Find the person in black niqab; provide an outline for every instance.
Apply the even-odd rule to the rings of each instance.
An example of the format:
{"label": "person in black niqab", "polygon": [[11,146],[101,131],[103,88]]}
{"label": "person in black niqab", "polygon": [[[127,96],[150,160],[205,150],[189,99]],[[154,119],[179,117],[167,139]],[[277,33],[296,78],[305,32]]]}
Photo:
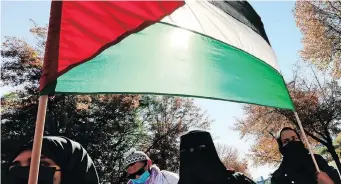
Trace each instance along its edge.
{"label": "person in black niqab", "polygon": [[209,132],[196,130],[181,136],[180,151],[180,178],[178,184],[218,184],[222,183],[227,184],[233,184],[238,183],[245,184],[254,183],[246,177],[241,177],[240,173],[238,173],[238,179],[234,176],[234,172],[228,171],[221,161],[218,155],[214,145],[213,141]]}
{"label": "person in black niqab", "polygon": [[[42,149],[42,154],[39,171],[38,184],[98,184],[99,181],[96,169],[92,160],[85,149],[78,143],[65,137],[50,136],[46,136],[43,138]],[[10,165],[8,173],[8,179],[10,184],[28,184],[29,166],[31,158],[31,152],[33,144],[32,140],[26,145],[22,146],[18,152],[14,157],[12,162]]]}
{"label": "person in black niqab", "polygon": [[293,184],[291,183],[300,184],[339,184],[341,183],[340,179],[336,170],[333,170],[323,158],[321,155],[313,154],[321,171],[318,174],[312,159],[311,156],[301,140],[297,131],[289,127],[284,127],[277,135],[277,141],[279,148],[280,153],[283,155],[283,159],[279,167],[273,174],[271,180],[271,184]]}

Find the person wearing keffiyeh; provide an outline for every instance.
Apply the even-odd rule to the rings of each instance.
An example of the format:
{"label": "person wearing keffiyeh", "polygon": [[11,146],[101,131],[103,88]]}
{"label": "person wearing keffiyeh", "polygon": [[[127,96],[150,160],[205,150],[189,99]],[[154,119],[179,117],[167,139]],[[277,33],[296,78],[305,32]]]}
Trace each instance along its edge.
{"label": "person wearing keffiyeh", "polygon": [[129,179],[128,184],[177,184],[179,179],[177,174],[168,171],[162,170],[162,171],[155,165],[153,165],[151,160],[150,159],[144,152],[140,151],[136,151],[136,149],[132,148],[131,150],[124,155],[124,168],[127,173]]}

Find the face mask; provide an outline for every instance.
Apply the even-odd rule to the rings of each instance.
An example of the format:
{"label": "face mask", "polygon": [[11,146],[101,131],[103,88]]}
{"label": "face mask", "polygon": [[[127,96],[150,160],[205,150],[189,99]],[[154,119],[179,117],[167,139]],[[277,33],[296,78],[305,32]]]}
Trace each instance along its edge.
{"label": "face mask", "polygon": [[149,171],[146,171],[141,175],[140,176],[138,179],[132,179],[132,182],[135,184],[144,184],[148,179],[150,175]]}
{"label": "face mask", "polygon": [[303,143],[304,142],[298,141],[290,141],[288,144],[283,147],[283,153],[284,157],[295,157],[299,158],[299,157],[304,155],[304,156],[308,154],[308,152]]}
{"label": "face mask", "polygon": [[137,174],[138,175],[141,176],[145,171],[144,167],[140,168],[137,172],[134,173],[129,175],[128,178],[131,179],[136,179]]}
{"label": "face mask", "polygon": [[[26,166],[28,167],[13,167],[13,168],[9,170],[8,175],[9,173],[9,184],[28,184],[29,172],[30,167]],[[48,167],[40,166],[39,171],[38,180],[38,184],[53,184],[53,179],[56,169],[55,167]]]}

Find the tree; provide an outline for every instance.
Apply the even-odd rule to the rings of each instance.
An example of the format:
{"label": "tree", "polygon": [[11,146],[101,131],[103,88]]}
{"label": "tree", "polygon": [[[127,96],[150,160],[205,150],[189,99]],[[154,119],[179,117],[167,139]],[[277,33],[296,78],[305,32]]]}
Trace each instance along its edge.
{"label": "tree", "polygon": [[270,163],[274,165],[275,165],[279,164],[281,160],[281,156],[279,152],[277,143],[276,142],[272,136],[268,135],[264,135],[263,137],[260,137],[256,139],[255,143],[251,146],[250,151],[251,152],[248,156],[253,162],[255,166],[265,165]]}
{"label": "tree", "polygon": [[246,159],[242,159],[238,156],[240,155],[237,149],[225,145],[217,144],[216,147],[217,152],[222,162],[227,169],[231,169],[237,171],[235,172],[240,172],[248,176],[250,176],[248,169],[248,164]]}
{"label": "tree", "polygon": [[303,48],[301,52],[301,55],[304,60],[310,62],[322,70],[326,70],[330,65],[332,69],[331,73],[334,77],[339,78],[341,77],[341,7],[341,1],[297,1],[295,5],[294,14],[296,21],[298,27],[303,35],[302,44],[303,42]]}
{"label": "tree", "polygon": [[[327,147],[329,152],[335,161],[338,168],[340,169],[341,167],[340,161],[333,146],[332,139],[333,136],[340,132],[341,116],[341,88],[336,81],[329,81],[323,87],[319,83],[314,85],[308,82],[304,79],[296,78],[287,85],[299,116],[300,118],[306,133],[314,142],[312,143],[319,143]],[[237,121],[235,129],[241,132],[242,136],[254,136],[256,139],[255,143],[251,149],[251,153],[250,155],[256,165],[264,164],[268,163],[273,165],[279,162],[281,158],[274,138],[270,133],[279,131],[283,126],[289,126],[298,129],[298,124],[292,111],[280,109],[265,107],[250,105],[245,105],[244,110],[246,117]]]}
{"label": "tree", "polygon": [[[333,158],[328,152],[328,148],[324,146],[323,146],[321,147],[320,147],[316,150],[318,154],[322,155],[326,158],[328,162],[330,162],[334,159]],[[334,148],[338,156],[341,157],[341,133],[339,133],[337,137],[334,139],[333,144]]]}
{"label": "tree", "polygon": [[162,169],[177,172],[179,169],[180,152],[179,148],[180,146],[179,137],[191,128],[200,128],[207,129],[210,125],[211,122],[208,118],[205,113],[200,110],[197,106],[195,106],[192,99],[167,96],[161,96],[157,97],[149,96],[144,96],[143,101],[148,102],[148,108],[143,109],[142,116],[147,123],[148,129],[150,134],[148,142],[144,145],[144,150],[149,154],[151,159]]}
{"label": "tree", "polygon": [[[99,175],[102,181],[114,183],[126,181],[126,179],[122,172],[123,154],[131,148],[140,143],[146,136],[146,129],[143,128],[138,116],[140,95],[97,95],[90,98],[86,96],[77,97],[83,99],[82,103],[78,103],[78,111],[80,111],[79,126],[70,136],[68,137],[77,137],[80,143],[85,146],[93,158],[96,159],[96,166],[102,175]],[[87,101],[91,99],[91,103]],[[75,120],[72,122],[77,123]]]}

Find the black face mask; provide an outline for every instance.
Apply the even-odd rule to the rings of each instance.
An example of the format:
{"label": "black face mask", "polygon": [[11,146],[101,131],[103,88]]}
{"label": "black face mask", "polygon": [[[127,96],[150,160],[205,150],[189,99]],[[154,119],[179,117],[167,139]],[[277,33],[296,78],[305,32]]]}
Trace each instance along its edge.
{"label": "black face mask", "polygon": [[308,153],[308,152],[303,143],[304,142],[298,141],[290,141],[288,144],[283,147],[283,153],[284,157],[299,157],[303,155],[307,155]]}
{"label": "black face mask", "polygon": [[141,168],[136,172],[132,174],[129,174],[128,177],[130,179],[136,179],[137,174],[138,175],[141,176],[145,171],[144,167],[145,169],[145,166]]}
{"label": "black face mask", "polygon": [[[13,168],[9,170],[8,175],[9,173],[9,184],[28,184],[29,172],[30,167],[26,166],[28,167],[13,167]],[[53,184],[53,178],[56,171],[57,171],[55,167],[50,167],[40,166],[39,171],[38,180],[38,184]]]}
{"label": "black face mask", "polygon": [[284,159],[283,157],[284,166],[286,171],[295,175],[300,175],[306,177],[307,179],[311,177],[311,178],[316,180],[316,176],[315,174],[316,170],[310,155],[307,153],[309,153],[307,149],[305,147],[302,141],[290,141],[288,144],[283,147],[283,153]]}

